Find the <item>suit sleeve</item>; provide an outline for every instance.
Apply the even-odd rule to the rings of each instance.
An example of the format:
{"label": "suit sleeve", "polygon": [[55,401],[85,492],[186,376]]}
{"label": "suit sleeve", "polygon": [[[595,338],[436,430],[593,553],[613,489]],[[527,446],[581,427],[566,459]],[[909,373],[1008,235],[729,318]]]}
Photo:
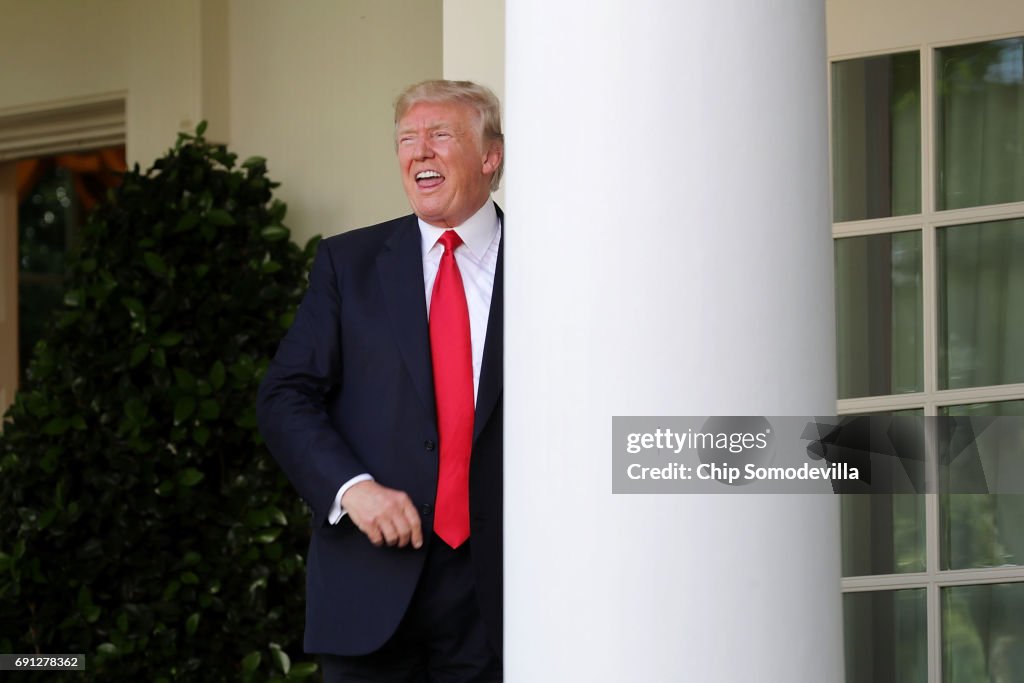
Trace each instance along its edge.
{"label": "suit sleeve", "polygon": [[257,417],[260,431],[269,449],[299,494],[312,509],[314,528],[324,525],[339,488],[347,481],[369,471],[353,453],[343,437],[332,424],[327,411],[329,397],[339,386],[343,371],[341,364],[341,299],[338,289],[338,279],[328,246],[325,241],[318,246],[307,291],[298,309],[294,322],[281,343],[260,386],[257,399]]}

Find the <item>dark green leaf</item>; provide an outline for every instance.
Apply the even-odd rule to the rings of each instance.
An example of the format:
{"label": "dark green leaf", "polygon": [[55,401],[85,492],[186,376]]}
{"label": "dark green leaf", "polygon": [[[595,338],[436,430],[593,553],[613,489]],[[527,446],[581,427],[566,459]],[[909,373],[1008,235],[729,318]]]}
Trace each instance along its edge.
{"label": "dark green leaf", "polygon": [[209,377],[210,383],[215,390],[220,390],[224,385],[226,374],[224,364],[218,359],[214,364],[210,372]]}
{"label": "dark green leaf", "polygon": [[189,372],[182,368],[175,368],[173,370],[178,387],[186,391],[192,391],[196,385],[196,378]]}
{"label": "dark green leaf", "polygon": [[180,424],[190,417],[194,413],[196,406],[196,401],[194,397],[190,396],[182,396],[175,402],[174,415],[174,424]]}
{"label": "dark green leaf", "polygon": [[261,653],[257,651],[252,651],[245,656],[242,660],[242,671],[247,673],[255,671],[261,662]]}
{"label": "dark green leaf", "polygon": [[186,487],[190,487],[195,485],[202,481],[205,475],[201,472],[194,468],[187,468],[180,473],[178,479],[180,484]]}
{"label": "dark green leaf", "polygon": [[235,220],[230,213],[222,209],[211,209],[207,214],[207,219],[212,225],[219,226],[231,226],[235,224]]}
{"label": "dark green leaf", "polygon": [[174,331],[169,331],[164,333],[159,337],[158,342],[159,345],[165,347],[171,347],[180,343],[185,336],[180,332]]}
{"label": "dark green leaf", "polygon": [[289,680],[296,679],[301,679],[309,677],[318,671],[318,666],[316,663],[308,662],[302,662],[292,666],[288,676]]}
{"label": "dark green leaf", "polygon": [[147,413],[146,405],[137,397],[133,397],[127,400],[124,406],[125,415],[134,422],[141,422],[145,417]]}
{"label": "dark green leaf", "polygon": [[43,512],[39,517],[37,521],[37,529],[41,531],[43,530],[51,524],[57,515],[57,509],[52,508]]}
{"label": "dark green leaf", "polygon": [[199,413],[200,418],[204,420],[213,420],[220,416],[220,405],[216,400],[210,399],[204,399],[200,402]]}
{"label": "dark green leaf", "polygon": [[281,649],[279,645],[275,643],[270,644],[271,657],[278,666],[281,672],[287,675],[291,667],[290,659],[286,652]]}
{"label": "dark green leaf", "polygon": [[167,267],[163,258],[155,252],[148,251],[143,254],[143,260],[150,271],[159,276],[163,276],[167,274]]}
{"label": "dark green leaf", "polygon": [[71,307],[77,307],[84,301],[84,292],[80,289],[73,289],[65,292],[64,297],[64,305]]}
{"label": "dark green leaf", "polygon": [[271,543],[276,540],[281,533],[281,528],[270,528],[254,535],[254,540],[261,543]]}
{"label": "dark green leaf", "polygon": [[208,441],[210,434],[209,429],[203,426],[198,426],[193,430],[192,435],[195,442],[201,446],[205,446]]}
{"label": "dark green leaf", "polygon": [[182,215],[177,224],[174,232],[185,232],[194,228],[200,222],[200,215],[196,212],[189,212]]}
{"label": "dark green leaf", "polygon": [[139,343],[132,349],[129,361],[129,367],[135,367],[140,363],[148,356],[150,349],[149,343]]}
{"label": "dark green leaf", "polygon": [[290,235],[290,231],[282,225],[272,225],[262,229],[260,235],[266,240],[272,242],[285,239]]}

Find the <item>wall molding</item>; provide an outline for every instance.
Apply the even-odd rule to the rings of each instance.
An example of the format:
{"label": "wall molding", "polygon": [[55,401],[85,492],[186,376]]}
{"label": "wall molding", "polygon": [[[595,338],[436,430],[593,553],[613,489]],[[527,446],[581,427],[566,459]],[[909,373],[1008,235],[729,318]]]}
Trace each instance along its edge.
{"label": "wall molding", "polygon": [[79,151],[125,144],[126,134],[126,93],[118,92],[47,103],[0,109],[0,161]]}

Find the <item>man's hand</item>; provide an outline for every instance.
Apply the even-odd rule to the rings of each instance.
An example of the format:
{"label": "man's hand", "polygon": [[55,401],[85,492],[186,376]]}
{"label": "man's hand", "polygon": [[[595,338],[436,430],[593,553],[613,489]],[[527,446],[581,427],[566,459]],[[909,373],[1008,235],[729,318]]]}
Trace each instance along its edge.
{"label": "man's hand", "polygon": [[385,487],[370,479],[354,484],[345,492],[341,502],[343,508],[355,524],[369,539],[376,547],[385,544],[389,546],[405,547],[411,543],[413,547],[419,549],[423,544],[423,537],[420,516],[409,497],[405,492]]}

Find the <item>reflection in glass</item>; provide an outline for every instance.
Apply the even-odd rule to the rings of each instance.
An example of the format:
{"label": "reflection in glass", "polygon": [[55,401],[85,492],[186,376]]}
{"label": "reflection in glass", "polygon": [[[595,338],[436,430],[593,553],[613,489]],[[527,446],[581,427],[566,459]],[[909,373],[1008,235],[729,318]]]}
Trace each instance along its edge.
{"label": "reflection in glass", "polygon": [[944,683],[1016,683],[1024,680],[1024,583],[1010,583],[951,587],[942,589],[942,650]]}
{"label": "reflection in glass", "polygon": [[939,331],[939,388],[946,389],[1024,382],[1024,220],[1011,220],[948,227],[937,230]]}
{"label": "reflection in glass", "polygon": [[942,48],[936,52],[937,122],[937,210],[952,209],[1024,200],[1024,38],[1011,39]]}
{"label": "reflection in glass", "polygon": [[834,218],[836,222],[920,213],[920,53],[913,52],[835,62],[832,66],[832,119],[834,202]]}
{"label": "reflection in glass", "polygon": [[[1024,495],[942,494],[940,498],[941,565],[943,569],[962,569],[1024,564]],[[940,414],[955,416],[1024,416],[1024,401],[1008,401],[1004,402],[951,406],[940,410]],[[993,461],[1003,457],[1015,459],[1019,463],[1024,453],[982,453],[981,457],[988,469]]]}
{"label": "reflection in glass", "polygon": [[843,538],[843,576],[855,576],[915,572],[925,572],[925,515],[924,496],[915,494],[847,494],[842,496],[841,506]]}
{"label": "reflection in glass", "polygon": [[925,589],[908,590],[844,593],[844,626],[846,683],[927,683],[927,637]]}
{"label": "reflection in glass", "polygon": [[18,252],[19,360],[23,379],[36,343],[44,336],[45,330],[62,306],[65,269],[70,256],[76,251],[79,231],[89,211],[106,196],[109,189],[119,185],[126,166],[124,146],[116,146],[85,152],[18,160],[15,165],[18,208]]}
{"label": "reflection in glass", "polygon": [[837,239],[835,243],[838,390],[840,398],[884,395],[921,391],[923,387],[922,298],[921,289],[921,233],[916,231]]}
{"label": "reflection in glass", "polygon": [[19,355],[23,374],[36,342],[42,338],[46,326],[62,303],[65,260],[72,245],[78,222],[78,210],[71,172],[62,168],[53,167],[45,171],[18,209],[19,279]]}
{"label": "reflection in glass", "polygon": [[[925,496],[914,494],[846,494],[841,496],[842,555],[843,576],[857,576],[917,572],[923,572],[926,568],[925,539]],[[875,415],[923,416],[923,409],[871,413]]]}

